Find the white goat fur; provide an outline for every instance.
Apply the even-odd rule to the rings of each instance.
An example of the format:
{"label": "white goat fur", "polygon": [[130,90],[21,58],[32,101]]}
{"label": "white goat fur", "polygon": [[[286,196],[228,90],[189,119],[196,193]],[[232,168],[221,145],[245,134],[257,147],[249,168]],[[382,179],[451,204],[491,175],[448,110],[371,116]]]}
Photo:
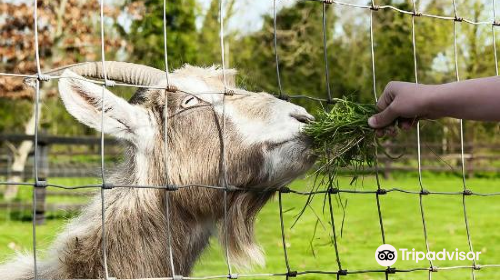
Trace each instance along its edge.
{"label": "white goat fur", "polygon": [[[252,93],[235,87],[233,70],[226,71],[227,87],[235,91],[237,95],[225,97],[225,120],[222,116],[223,94],[213,94],[224,91],[222,71],[214,67],[206,68],[186,66],[170,74],[170,82],[180,90],[174,93],[156,89],[141,90],[128,102],[95,84],[77,79],[81,77],[67,69],[58,83],[61,97],[69,113],[85,125],[100,130],[102,95],[104,90],[104,132],[123,140],[126,150],[125,161],[109,178],[109,183],[116,185],[165,185],[168,172],[168,183],[178,185],[198,184],[219,185],[221,143],[225,143],[225,163],[228,184],[243,188],[264,190],[282,187],[307,170],[315,159],[310,153],[308,142],[300,133],[305,120],[312,118],[303,108],[275,98],[267,93]],[[224,228],[223,191],[204,188],[193,187],[178,190],[167,195],[165,190],[137,188],[115,188],[105,191],[107,254],[109,275],[120,279],[129,278],[164,277],[173,275],[168,254],[165,205],[169,198],[173,255],[175,274],[188,276],[199,255],[208,244],[210,236],[218,229],[220,236],[228,235],[228,244],[220,237],[223,246],[228,246],[230,259],[239,266],[247,266],[252,263],[263,264],[262,252],[254,241],[253,226],[255,215],[272,196],[272,192],[231,191],[227,193],[228,209],[228,222]],[[104,276],[101,246],[101,198],[97,194],[90,204],[60,232],[47,254],[47,258],[38,262],[38,275],[40,279],[100,278]],[[34,278],[32,257],[21,255],[0,267],[0,280],[26,280]],[[165,93],[168,99],[168,170],[165,170],[164,123]],[[223,137],[219,134],[221,122],[225,122]],[[166,86],[165,80],[158,86]]]}

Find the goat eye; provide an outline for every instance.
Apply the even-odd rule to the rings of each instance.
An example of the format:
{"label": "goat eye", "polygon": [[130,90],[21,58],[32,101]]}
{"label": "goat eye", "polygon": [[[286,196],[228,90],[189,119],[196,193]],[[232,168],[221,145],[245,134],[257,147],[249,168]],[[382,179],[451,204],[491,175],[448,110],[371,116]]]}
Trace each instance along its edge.
{"label": "goat eye", "polygon": [[198,104],[199,102],[198,98],[197,98],[193,96],[188,96],[182,101],[181,106],[181,107],[186,108],[194,106]]}

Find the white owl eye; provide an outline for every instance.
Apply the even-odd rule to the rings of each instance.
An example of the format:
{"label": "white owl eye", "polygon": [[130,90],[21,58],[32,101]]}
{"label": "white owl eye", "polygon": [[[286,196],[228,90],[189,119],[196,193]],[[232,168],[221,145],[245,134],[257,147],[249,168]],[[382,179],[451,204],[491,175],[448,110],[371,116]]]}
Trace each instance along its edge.
{"label": "white owl eye", "polygon": [[185,97],[182,102],[181,105],[182,108],[188,108],[199,104],[199,99],[194,96],[190,96],[192,95]]}

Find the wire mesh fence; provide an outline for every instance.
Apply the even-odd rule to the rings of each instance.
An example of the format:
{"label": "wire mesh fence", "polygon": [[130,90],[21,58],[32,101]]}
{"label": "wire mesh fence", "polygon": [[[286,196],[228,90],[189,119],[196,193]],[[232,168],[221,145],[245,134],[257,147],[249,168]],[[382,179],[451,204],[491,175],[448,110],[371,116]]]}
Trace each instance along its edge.
{"label": "wire mesh fence", "polygon": [[[426,249],[426,253],[430,252],[425,209],[422,202],[428,197],[434,195],[461,197],[462,212],[467,236],[467,245],[470,251],[474,251],[467,209],[467,199],[471,196],[485,197],[490,196],[500,196],[500,192],[480,193],[468,189],[466,177],[466,160],[464,154],[464,123],[460,120],[460,136],[462,191],[452,191],[448,192],[428,190],[422,177],[422,157],[420,135],[421,130],[420,123],[417,124],[417,154],[419,190],[410,190],[399,188],[382,188],[379,178],[378,162],[375,166],[375,174],[377,185],[375,190],[360,190],[344,189],[331,186],[324,190],[304,191],[296,190],[286,187],[276,190],[252,190],[239,188],[229,184],[225,159],[225,142],[221,142],[219,184],[215,185],[194,184],[186,185],[174,185],[169,183],[169,168],[167,164],[169,153],[167,130],[169,117],[168,111],[164,109],[165,169],[166,185],[126,185],[110,184],[106,175],[104,125],[104,93],[107,87],[120,86],[153,89],[162,89],[166,91],[182,91],[171,84],[171,79],[169,74],[167,40],[167,11],[168,0],[163,0],[163,34],[166,87],[134,85],[116,82],[108,78],[106,71],[104,20],[104,0],[100,0],[100,12],[101,62],[104,73],[102,81],[81,79],[102,86],[100,152],[101,164],[100,168],[101,184],[68,186],[49,183],[39,176],[38,157],[39,120],[38,115],[40,108],[40,85],[50,80],[67,78],[41,70],[38,36],[38,1],[34,0],[34,30],[36,73],[31,75],[8,73],[0,73],[0,76],[7,76],[32,79],[35,92],[35,113],[36,125],[33,137],[34,149],[34,182],[0,182],[0,185],[14,185],[28,187],[35,189],[49,187],[73,190],[78,189],[99,189],[101,200],[101,230],[104,279],[112,279],[108,272],[107,247],[107,230],[113,230],[106,227],[106,209],[105,204],[107,191],[113,188],[145,188],[166,190],[166,205],[168,257],[172,274],[167,277],[153,279],[222,279],[284,277],[288,278],[311,274],[332,275],[339,279],[344,276],[354,274],[374,273],[384,275],[387,280],[391,274],[427,271],[429,280],[434,273],[443,270],[469,270],[471,279],[475,279],[475,272],[480,269],[500,269],[500,264],[481,264],[474,260],[470,265],[460,266],[438,267],[430,260],[427,266],[409,269],[398,269],[394,267],[379,269],[353,270],[343,265],[341,252],[338,247],[337,223],[332,206],[332,195],[344,193],[372,195],[375,201],[382,244],[387,243],[380,197],[398,193],[418,196],[420,213]],[[224,192],[223,206],[224,212],[223,226],[227,228],[228,218],[228,193],[235,191],[277,192],[279,205],[279,215],[284,262],[283,271],[254,274],[234,274],[232,262],[227,246],[225,250],[227,274],[192,277],[185,275],[177,275],[173,261],[176,257],[172,249],[171,223],[169,213],[171,213],[168,196],[172,192],[191,187],[215,189]],[[328,271],[314,270],[297,270],[290,265],[286,244],[287,240],[283,210],[283,194],[310,196],[316,194],[326,194],[330,220],[333,249],[335,251],[337,270]],[[273,0],[274,32],[273,45],[269,47],[274,49],[277,83],[279,90],[278,98],[286,100],[293,99],[307,99],[326,104],[333,104],[328,63],[326,9],[329,5],[368,10],[370,27],[369,31],[372,77],[374,102],[378,99],[376,69],[375,65],[376,53],[373,24],[374,14],[381,10],[391,10],[411,17],[411,25],[415,82],[418,83],[418,68],[417,59],[418,47],[415,39],[416,29],[415,22],[422,17],[453,22],[454,60],[456,80],[460,79],[458,63],[457,44],[457,25],[462,24],[491,26],[495,69],[498,76],[498,69],[495,28],[500,25],[496,19],[495,0],[491,1],[492,17],[490,21],[476,21],[461,17],[457,12],[457,3],[452,0],[453,16],[430,14],[419,11],[416,1],[412,0],[413,10],[403,10],[391,5],[379,5],[373,0],[368,5],[363,5],[333,0],[304,0],[323,6],[323,42],[325,79],[327,88],[324,98],[301,95],[286,94],[282,87],[278,46],[276,6],[277,0]],[[227,84],[224,48],[224,9],[222,0],[219,4],[221,63],[224,89],[222,92],[210,92],[204,93],[194,92],[189,94],[219,94],[223,95],[222,110],[222,122],[220,126],[221,140],[225,137],[225,96],[239,94]],[[37,192],[33,191],[33,224],[32,231],[33,241],[34,279],[39,279],[37,252],[37,227],[35,219],[37,198]],[[169,100],[165,93],[165,105]],[[227,245],[227,232],[224,237]]]}

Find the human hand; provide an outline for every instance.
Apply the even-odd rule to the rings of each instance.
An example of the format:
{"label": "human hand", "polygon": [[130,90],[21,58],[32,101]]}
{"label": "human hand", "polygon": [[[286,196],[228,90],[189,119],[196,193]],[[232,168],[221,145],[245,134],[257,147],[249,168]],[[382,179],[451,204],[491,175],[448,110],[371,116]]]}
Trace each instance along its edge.
{"label": "human hand", "polygon": [[393,82],[388,83],[382,95],[377,103],[377,107],[381,112],[369,118],[368,123],[371,127],[377,130],[376,134],[380,137],[386,135],[394,136],[397,132],[395,126],[391,125],[397,120],[400,128],[407,130],[416,124],[417,120],[423,118],[432,118],[434,117],[429,107],[430,101],[434,93],[434,86],[418,84],[406,82]]}

